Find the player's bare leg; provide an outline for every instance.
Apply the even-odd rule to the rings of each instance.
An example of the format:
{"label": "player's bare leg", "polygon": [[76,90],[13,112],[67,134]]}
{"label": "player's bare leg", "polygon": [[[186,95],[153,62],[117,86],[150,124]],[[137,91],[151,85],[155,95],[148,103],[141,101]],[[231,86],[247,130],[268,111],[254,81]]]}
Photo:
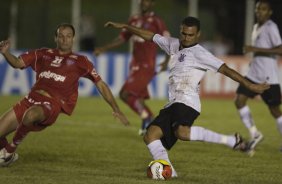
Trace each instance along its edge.
{"label": "player's bare leg", "polygon": [[18,159],[18,155],[15,152],[15,151],[17,147],[22,141],[30,131],[30,127],[37,124],[38,123],[42,122],[46,118],[44,114],[43,108],[40,106],[31,106],[25,113],[22,122],[17,126],[15,134],[11,143],[12,144],[7,144],[0,152],[0,165],[3,166],[7,166]]}
{"label": "player's bare leg", "polygon": [[12,132],[15,131],[18,125],[18,122],[15,114],[13,110],[14,109],[10,109],[0,117],[0,149],[4,148],[7,144],[7,141],[6,136]]}
{"label": "player's bare leg", "polygon": [[143,138],[143,139],[147,146],[154,160],[165,160],[170,163],[172,170],[172,177],[177,177],[177,173],[174,168],[169,159],[167,151],[162,144],[160,140],[163,135],[161,128],[157,126],[153,125],[151,125],[148,129]]}
{"label": "player's bare leg", "polygon": [[0,121],[0,166],[6,166],[15,161],[18,159],[18,155],[16,154],[7,154],[7,152],[5,148],[8,144],[8,142],[6,138],[7,135],[16,130],[18,123],[16,116],[12,108],[6,112],[6,113],[1,116]]}

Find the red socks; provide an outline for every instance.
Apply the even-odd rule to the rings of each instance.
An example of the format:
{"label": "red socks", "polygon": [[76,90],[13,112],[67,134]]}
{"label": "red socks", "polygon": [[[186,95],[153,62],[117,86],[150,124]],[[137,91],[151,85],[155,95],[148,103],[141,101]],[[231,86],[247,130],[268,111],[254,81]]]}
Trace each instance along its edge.
{"label": "red socks", "polygon": [[16,152],[15,151],[17,147],[22,141],[28,133],[29,132],[29,128],[22,124],[20,124],[17,129],[13,138],[13,140],[11,144],[6,144],[5,149],[10,153]]}

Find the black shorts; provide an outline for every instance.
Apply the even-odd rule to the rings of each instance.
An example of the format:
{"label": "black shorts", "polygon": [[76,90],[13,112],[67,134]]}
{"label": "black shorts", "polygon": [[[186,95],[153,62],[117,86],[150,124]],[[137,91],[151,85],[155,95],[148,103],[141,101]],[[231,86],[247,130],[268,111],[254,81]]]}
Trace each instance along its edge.
{"label": "black shorts", "polygon": [[[236,93],[238,94],[242,94],[250,98],[254,98],[255,96],[260,95],[265,103],[269,106],[277,106],[281,104],[281,91],[280,86],[281,85],[277,84],[270,85],[270,88],[266,90],[261,94],[256,93],[248,89],[247,88],[240,84],[238,88],[237,89]],[[252,83],[257,84],[246,77],[244,77]]]}
{"label": "black shorts", "polygon": [[160,139],[164,147],[169,150],[176,142],[178,138],[176,137],[174,132],[178,127],[180,125],[188,126],[191,127],[194,122],[194,120],[201,114],[192,108],[182,103],[175,103],[170,106],[161,110],[160,110],[159,114],[153,121],[150,125],[154,125],[159,126],[162,130],[164,136]]}

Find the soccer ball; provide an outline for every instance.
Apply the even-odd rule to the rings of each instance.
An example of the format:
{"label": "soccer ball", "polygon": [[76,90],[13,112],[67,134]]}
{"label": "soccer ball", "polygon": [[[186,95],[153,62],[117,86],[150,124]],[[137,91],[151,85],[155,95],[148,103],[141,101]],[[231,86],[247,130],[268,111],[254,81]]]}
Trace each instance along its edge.
{"label": "soccer ball", "polygon": [[154,160],[149,163],[147,170],[147,176],[150,178],[158,180],[166,180],[171,178],[172,174],[172,170],[170,165],[167,161],[163,160]]}

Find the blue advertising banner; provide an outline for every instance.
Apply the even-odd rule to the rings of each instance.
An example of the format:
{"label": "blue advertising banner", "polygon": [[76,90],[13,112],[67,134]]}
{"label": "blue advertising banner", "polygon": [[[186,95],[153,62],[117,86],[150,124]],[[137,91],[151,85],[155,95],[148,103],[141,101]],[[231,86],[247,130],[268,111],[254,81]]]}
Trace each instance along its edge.
{"label": "blue advertising banner", "polygon": [[[84,52],[80,52],[80,54],[86,55],[94,64],[97,71],[101,76],[103,80],[107,83],[115,96],[118,96],[120,88],[121,88],[128,74],[130,58],[130,54],[118,53],[111,53],[100,55],[99,57],[95,57],[90,53]],[[2,55],[0,55],[0,94],[5,95],[13,94],[24,95],[28,93],[35,81],[35,74],[30,68],[22,70],[12,68],[6,61]],[[157,98],[166,98],[168,94],[167,93],[167,85],[168,73],[164,72],[155,77],[149,86],[149,90],[152,97]],[[98,95],[98,91],[96,90],[95,86],[89,79],[80,78],[79,95],[82,96],[94,96]],[[164,58],[163,54],[157,57],[157,63],[161,62]],[[17,51],[12,53],[17,56],[23,52]]]}

